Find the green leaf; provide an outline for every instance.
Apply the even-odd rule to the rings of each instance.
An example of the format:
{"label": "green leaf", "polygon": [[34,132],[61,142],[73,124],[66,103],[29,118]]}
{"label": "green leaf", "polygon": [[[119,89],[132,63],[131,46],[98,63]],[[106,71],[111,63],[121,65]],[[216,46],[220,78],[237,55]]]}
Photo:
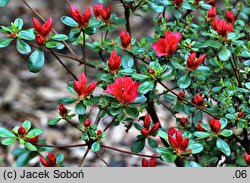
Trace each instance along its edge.
{"label": "green leaf", "polygon": [[176,69],[181,70],[186,70],[185,67],[180,64],[174,60],[172,58],[171,63]]}
{"label": "green leaf", "polygon": [[64,41],[68,39],[67,35],[63,34],[55,34],[57,35],[53,35],[51,38],[52,40],[59,41]]}
{"label": "green leaf", "polygon": [[174,162],[176,160],[177,156],[176,154],[170,153],[165,153],[167,154],[162,154],[161,156],[163,160],[164,161],[170,163]]}
{"label": "green leaf", "polygon": [[83,133],[81,136],[81,137],[83,140],[87,140],[88,138],[88,134],[87,133]]}
{"label": "green leaf", "polygon": [[75,98],[63,98],[59,99],[59,102],[63,104],[71,104],[77,101],[77,99]]}
{"label": "green leaf", "polygon": [[29,54],[31,51],[31,47],[25,42],[23,40],[17,39],[16,47],[19,52],[19,53],[24,54]]}
{"label": "green leaf", "polygon": [[144,149],[145,145],[145,139],[144,138],[142,139],[138,139],[135,141],[133,143],[131,147],[131,151],[135,153],[139,153],[140,152]]}
{"label": "green leaf", "polygon": [[58,164],[62,164],[64,160],[64,154],[62,153],[58,153],[56,156],[56,162],[57,166]]}
{"label": "green leaf", "polygon": [[148,137],[147,141],[148,139],[148,144],[151,148],[155,148],[159,146],[158,145],[156,141]]}
{"label": "green leaf", "polygon": [[206,138],[210,136],[211,136],[211,134],[207,132],[203,132],[197,131],[198,132],[194,132],[194,135],[199,138]]}
{"label": "green leaf", "polygon": [[96,30],[96,28],[94,27],[88,27],[84,29],[84,31],[87,35],[91,35],[95,34]]}
{"label": "green leaf", "polygon": [[2,7],[6,6],[9,2],[9,0],[0,0],[0,7]]}
{"label": "green leaf", "polygon": [[39,128],[35,128],[31,130],[31,132],[30,130],[26,136],[28,138],[35,138],[33,137],[38,136],[42,134],[43,132],[43,130]]}
{"label": "green leaf", "polygon": [[37,148],[35,146],[28,142],[25,142],[24,145],[28,150],[33,151],[37,151]]}
{"label": "green leaf", "polygon": [[216,146],[218,149],[219,150],[225,154],[226,156],[230,156],[231,153],[229,145],[224,141],[222,139],[218,138],[216,142]]}
{"label": "green leaf", "polygon": [[78,24],[75,20],[70,17],[66,16],[62,16],[64,17],[61,17],[61,21],[66,25],[71,27],[75,27],[79,25]]}
{"label": "green leaf", "polygon": [[210,126],[206,123],[200,123],[200,124],[202,127],[203,128],[207,131],[210,131]]}
{"label": "green leaf", "polygon": [[54,118],[56,119],[52,119],[48,121],[48,125],[54,125],[58,123],[62,118]]}
{"label": "green leaf", "polygon": [[185,167],[200,167],[202,166],[197,163],[193,161],[186,161],[185,163]]}
{"label": "green leaf", "polygon": [[23,25],[23,20],[20,18],[16,18],[18,19],[15,19],[14,23],[16,27],[20,30],[22,29]]}
{"label": "green leaf", "polygon": [[59,49],[59,50],[64,48],[65,46],[63,43],[55,41],[49,41],[47,42],[46,43],[46,47],[48,48],[52,48]]}
{"label": "green leaf", "polygon": [[225,128],[227,124],[227,119],[225,118],[221,118],[220,121],[221,125],[221,129]]}
{"label": "green leaf", "polygon": [[168,138],[168,134],[164,131],[162,130],[158,130],[158,136],[159,136],[164,139],[167,139]]}
{"label": "green leaf", "polygon": [[100,147],[100,143],[98,142],[94,142],[91,146],[91,150],[95,152],[99,151]]}
{"label": "green leaf", "polygon": [[123,68],[125,69],[129,69],[133,67],[134,65],[134,61],[133,57],[129,54],[127,54],[123,56],[121,62]]}
{"label": "green leaf", "polygon": [[4,138],[8,138],[15,137],[15,135],[11,132],[8,130],[4,128],[1,128],[0,126],[0,137]]}
{"label": "green leaf", "polygon": [[246,82],[248,83],[245,83],[245,87],[250,90],[250,82]]}
{"label": "green leaf", "polygon": [[154,89],[154,81],[147,81],[143,82],[143,83],[139,85],[138,90],[139,93],[141,94],[145,94]]}
{"label": "green leaf", "polygon": [[217,49],[221,48],[222,44],[222,43],[219,42],[214,40],[208,40],[199,45],[196,46],[202,48],[212,47]]}
{"label": "green leaf", "polygon": [[26,132],[30,130],[31,126],[31,122],[28,120],[27,120],[23,122],[22,127],[24,127],[25,128]]}
{"label": "green leaf", "polygon": [[1,39],[0,42],[0,48],[4,48],[8,46],[11,42],[13,39],[9,38],[4,38],[6,39]]}
{"label": "green leaf", "polygon": [[178,79],[177,84],[179,88],[184,89],[188,87],[191,83],[191,77],[189,75],[186,75],[182,76]]}
{"label": "green leaf", "polygon": [[147,100],[147,98],[143,95],[139,95],[139,97],[138,95],[133,103],[142,104],[146,102]]}
{"label": "green leaf", "polygon": [[27,165],[29,161],[30,153],[31,155],[30,151],[28,151],[25,149],[24,150],[26,151],[19,156],[18,157],[16,161],[16,165],[19,167],[23,167]]}
{"label": "green leaf", "polygon": [[1,143],[4,145],[8,145],[6,146],[14,144],[16,142],[16,138],[5,138],[7,139],[3,139]]}
{"label": "green leaf", "polygon": [[225,129],[221,131],[220,134],[221,135],[225,137],[228,137],[232,135],[234,133],[232,132],[234,131]]}
{"label": "green leaf", "polygon": [[174,12],[174,16],[178,19],[180,19],[182,16],[181,12],[179,10],[175,10]]}
{"label": "green leaf", "polygon": [[38,72],[43,68],[45,59],[44,54],[44,52],[40,49],[36,49],[30,56],[28,62],[28,64],[27,65],[30,72],[36,73]]}
{"label": "green leaf", "polygon": [[126,108],[125,109],[126,113],[129,115],[133,117],[137,117],[139,115],[138,108],[136,107],[128,107]]}
{"label": "green leaf", "polygon": [[33,29],[29,29],[27,30],[23,30],[18,33],[20,34],[18,34],[20,38],[27,40],[35,40],[35,36],[34,31]]}
{"label": "green leaf", "polygon": [[203,152],[203,148],[202,144],[198,143],[192,143],[187,147],[190,149],[192,149],[192,154],[196,154],[201,152],[202,150]]}
{"label": "green leaf", "polygon": [[225,47],[223,47],[220,51],[218,55],[221,61],[225,61],[229,60],[230,56],[231,56],[231,52]]}
{"label": "green leaf", "polygon": [[86,111],[86,107],[83,103],[82,101],[80,102],[75,106],[75,110],[77,114],[82,115],[84,115]]}
{"label": "green leaf", "polygon": [[138,74],[136,73],[132,75],[132,79],[133,78],[139,81],[144,81],[149,78],[147,77],[149,76],[142,74]]}

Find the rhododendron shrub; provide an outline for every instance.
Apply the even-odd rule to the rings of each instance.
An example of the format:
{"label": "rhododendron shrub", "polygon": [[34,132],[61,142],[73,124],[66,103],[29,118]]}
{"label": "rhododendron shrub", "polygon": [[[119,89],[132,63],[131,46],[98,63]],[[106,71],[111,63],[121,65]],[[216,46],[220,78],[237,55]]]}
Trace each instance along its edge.
{"label": "rhododendron shrub", "polygon": [[[66,89],[70,92],[58,101],[58,115],[48,121],[48,125],[57,127],[58,123],[66,122],[65,125],[71,125],[75,130],[80,132],[79,139],[83,144],[67,144],[61,147],[46,143],[46,136],[42,135],[46,129],[35,128],[29,120],[24,121],[21,125],[8,129],[0,126],[0,135],[3,145],[9,146],[15,143],[20,143],[22,148],[12,152],[17,156],[17,166],[25,166],[32,158],[39,156],[40,165],[46,167],[57,167],[64,166],[64,154],[59,150],[74,147],[85,147],[80,164],[82,166],[86,157],[91,150],[105,165],[110,166],[98,152],[103,149],[138,157],[137,166],[148,167],[163,166],[167,163],[173,163],[177,166],[195,167],[206,166],[250,166],[250,126],[250,45],[249,34],[250,2],[246,0],[238,1],[232,1],[226,0],[219,3],[213,0],[206,1],[192,0],[146,0],[122,0],[112,2],[124,10],[124,15],[119,15],[109,0],[98,1],[93,7],[80,7],[66,0],[61,2],[68,6],[68,14],[61,17],[61,23],[67,27],[68,33],[53,29],[53,22],[59,22],[51,14],[44,18],[30,7],[34,14],[29,23],[17,18],[8,25],[1,25],[1,31],[0,48],[5,49],[11,44],[16,44],[17,51],[27,59],[27,69],[31,72],[39,74],[47,62],[46,55],[52,55],[68,73],[71,79]],[[107,134],[118,125],[125,127],[120,133],[128,133],[133,140],[131,145],[122,149],[118,149],[109,145],[112,136],[108,138]],[[145,23],[150,34],[145,36],[136,34],[131,21],[134,17],[144,19],[144,11],[151,19],[152,27],[148,27],[148,17]],[[80,73],[74,73],[61,59],[65,57],[70,63],[84,66]],[[88,54],[93,54],[99,57],[98,62],[93,62],[88,59]],[[90,68],[96,70],[94,81],[90,81]],[[112,119],[104,129],[102,122],[107,117]],[[0,6],[7,8],[8,0],[0,0]],[[82,54],[78,56],[72,46],[81,50]],[[95,117],[91,110],[97,107],[99,111]],[[102,150],[102,156],[109,152]],[[171,115],[173,119],[166,117]]]}

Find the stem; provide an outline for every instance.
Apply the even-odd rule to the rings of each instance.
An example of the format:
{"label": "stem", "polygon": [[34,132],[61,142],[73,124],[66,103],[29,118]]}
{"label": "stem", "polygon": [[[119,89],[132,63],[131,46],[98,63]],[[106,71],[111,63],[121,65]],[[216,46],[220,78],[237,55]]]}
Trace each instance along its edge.
{"label": "stem", "polygon": [[85,132],[76,125],[70,121],[68,119],[64,118],[69,124],[83,133]]}
{"label": "stem", "polygon": [[[46,22],[44,18],[35,10],[25,1],[27,0],[22,0],[25,5],[37,16],[44,22]],[[76,54],[71,48],[64,40],[63,43],[73,55],[77,60],[78,58],[78,56]],[[58,33],[52,28],[52,31],[56,34]]]}
{"label": "stem", "polygon": [[114,117],[111,122],[107,125],[103,131],[105,131],[110,127],[117,117],[119,115],[114,116]]}
{"label": "stem", "polygon": [[249,155],[250,153],[250,146],[248,138],[248,132],[246,128],[244,128],[243,131],[244,136],[242,144],[245,149],[245,150]]}
{"label": "stem", "polygon": [[126,5],[123,1],[124,0],[120,0],[120,1],[122,4],[124,8],[124,14],[126,21],[126,31],[129,32],[130,36],[131,35],[130,20],[130,8],[127,6]]}
{"label": "stem", "polygon": [[101,118],[100,119],[100,114],[102,111],[103,110],[99,109],[96,119],[94,123],[94,124],[98,126],[99,123]]}
{"label": "stem", "polygon": [[98,157],[107,167],[112,167],[99,155],[96,151],[95,153]]}
{"label": "stem", "polygon": [[71,75],[75,80],[79,80],[78,79],[68,68],[61,60],[55,53],[52,49],[49,49],[49,50],[59,62],[68,72],[70,75],[71,73]]}
{"label": "stem", "polygon": [[214,115],[200,107],[193,103],[187,100],[186,99],[179,96],[178,95],[178,94],[174,92],[166,86],[159,80],[158,81],[166,90],[167,88],[167,91],[171,93],[177,97],[178,97],[184,101],[190,104],[200,110],[211,116],[215,117],[215,118],[219,119],[219,118],[214,116]]}
{"label": "stem", "polygon": [[235,65],[232,60],[235,60],[235,57],[231,57],[230,62],[231,65],[235,74],[237,80],[240,87],[242,87],[242,85],[239,74],[237,67],[237,66],[236,62]]}
{"label": "stem", "polygon": [[82,29],[83,39],[83,45],[81,46],[83,61],[82,62],[84,65],[84,72],[86,76],[87,69],[86,66],[87,66],[86,62],[87,64],[86,51],[86,46],[85,37],[85,33],[84,29]]}
{"label": "stem", "polygon": [[88,147],[83,157],[79,166],[80,167],[82,167],[85,160],[90,150]]}
{"label": "stem", "polygon": [[151,157],[155,158],[160,159],[162,158],[159,156],[155,156],[147,155],[143,154],[135,153],[128,151],[123,150],[108,146],[104,145],[101,145],[101,147],[115,151],[126,154],[138,156],[143,157],[153,158]]}

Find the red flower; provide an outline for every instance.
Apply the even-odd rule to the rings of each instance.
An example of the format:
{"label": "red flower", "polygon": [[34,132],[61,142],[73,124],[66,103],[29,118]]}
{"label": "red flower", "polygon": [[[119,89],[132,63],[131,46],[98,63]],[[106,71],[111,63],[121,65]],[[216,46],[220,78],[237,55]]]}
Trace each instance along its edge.
{"label": "red flower", "polygon": [[207,19],[209,19],[214,20],[215,16],[216,18],[217,11],[216,13],[216,8],[215,7],[211,7],[208,12],[207,15]]}
{"label": "red flower", "polygon": [[169,31],[165,33],[165,38],[160,38],[157,42],[152,44],[152,48],[157,52],[157,56],[169,56],[173,54],[177,49],[178,44],[182,37],[180,33],[178,32],[172,33],[169,29]]}
{"label": "red flower", "polygon": [[96,86],[98,82],[94,82],[90,83],[87,87],[87,79],[84,73],[83,72],[80,76],[80,77],[78,81],[74,80],[74,89],[77,94],[78,94],[79,98],[84,99],[92,93],[96,87]]}
{"label": "red flower", "polygon": [[174,3],[176,7],[180,7],[180,6],[183,2],[183,0],[174,0]]}
{"label": "red flower", "polygon": [[52,24],[53,22],[51,16],[42,26],[40,23],[37,19],[33,17],[32,19],[34,28],[36,30],[37,34],[39,34],[44,37],[47,37],[51,31],[52,29]]}
{"label": "red flower", "polygon": [[183,126],[185,126],[187,121],[187,118],[183,117],[181,118],[180,119],[180,124]]}
{"label": "red flower", "polygon": [[214,20],[212,25],[213,29],[217,31],[218,35],[222,36],[225,40],[227,38],[227,34],[230,32],[233,32],[233,27],[231,23],[226,23],[226,21],[224,20],[218,19],[220,18],[215,18],[215,20]]}
{"label": "red flower", "polygon": [[209,0],[205,3],[212,5],[211,6],[215,7],[216,1],[214,0]]}
{"label": "red flower", "polygon": [[[168,134],[168,139],[170,144],[174,149],[176,153],[180,155],[185,154],[189,154],[187,155],[191,154],[191,149],[187,149],[189,141],[189,139],[187,138],[183,138],[182,133],[181,135],[180,131],[175,129],[175,131],[173,134],[173,130],[169,131]],[[174,136],[175,133],[175,138]]]}
{"label": "red flower", "polygon": [[98,3],[97,5],[94,5],[93,11],[97,19],[102,20],[105,22],[109,22],[110,20],[111,10],[110,6],[107,6],[104,8],[102,3]]}
{"label": "red flower", "polygon": [[27,134],[26,133],[26,129],[25,128],[21,126],[21,127],[18,128],[18,134],[23,135]]}
{"label": "red flower", "polygon": [[40,23],[37,19],[33,17],[32,19],[34,28],[37,33],[36,38],[36,43],[39,45],[43,45],[48,37],[52,29],[52,24],[53,22],[51,16],[42,26]]}
{"label": "red flower", "polygon": [[232,23],[233,24],[235,20],[235,16],[232,10],[227,10],[229,11],[226,11],[225,17],[228,23]]}
{"label": "red flower", "polygon": [[122,46],[125,50],[129,50],[131,46],[131,37],[129,33],[124,31],[123,29],[120,33],[120,38]]}
{"label": "red flower", "polygon": [[60,104],[59,107],[59,113],[62,118],[66,118],[68,114],[68,110],[66,108],[63,104]]}
{"label": "red flower", "polygon": [[100,130],[97,131],[97,136],[98,136],[102,135],[102,131]]}
{"label": "red flower", "polygon": [[137,91],[140,84],[141,83],[133,81],[130,77],[128,77],[124,76],[124,77],[116,79],[114,84],[109,84],[111,85],[107,86],[107,93],[111,94],[111,95],[115,96],[118,101],[124,104],[130,103],[134,102],[134,101],[138,95],[138,91]]}
{"label": "red flower", "polygon": [[244,112],[242,111],[241,110],[238,114],[238,118],[242,118],[244,116]]}
{"label": "red flower", "polygon": [[197,94],[193,97],[192,101],[194,104],[200,107],[204,108],[205,106],[205,104],[203,98],[199,95],[201,94]]}
{"label": "red flower", "polygon": [[213,116],[210,120],[209,124],[212,132],[215,132],[213,133],[218,134],[219,133],[221,128],[221,124],[219,120],[214,119],[214,118]]}
{"label": "red flower", "polygon": [[46,167],[56,167],[56,157],[53,153],[49,153],[47,157],[47,161],[45,158],[41,157],[40,156],[40,160],[43,166]]}
{"label": "red flower", "polygon": [[91,122],[89,118],[87,118],[84,122],[84,127],[89,127],[91,124]]}
{"label": "red flower", "polygon": [[245,152],[244,154],[244,158],[247,165],[248,166],[250,166],[250,155]]}
{"label": "red flower", "polygon": [[150,68],[149,71],[150,75],[154,76],[155,72],[154,69]]}
{"label": "red flower", "polygon": [[142,159],[141,163],[142,167],[156,167],[157,163],[155,156],[154,158],[155,154],[151,155],[154,156],[150,158],[149,161],[145,158],[142,158]]}
{"label": "red flower", "polygon": [[36,136],[32,138],[26,138],[26,141],[32,143],[32,144],[36,144],[38,142],[39,138],[39,136]]}
{"label": "red flower", "polygon": [[158,130],[160,126],[160,122],[155,123],[151,129],[150,128],[151,121],[149,113],[148,115],[147,113],[144,119],[144,127],[141,131],[142,135],[144,135],[146,137],[152,135]]}
{"label": "red flower", "polygon": [[118,54],[117,56],[116,50],[113,50],[109,59],[108,62],[109,69],[110,73],[115,74],[113,75],[117,74],[119,68],[121,63],[121,58]]}
{"label": "red flower", "polygon": [[198,131],[202,131],[205,132],[206,130],[201,126],[202,120],[199,120],[198,125],[197,123],[196,128]]}
{"label": "red flower", "polygon": [[187,70],[196,70],[201,63],[205,60],[206,54],[204,54],[197,59],[196,56],[196,52],[194,52],[190,54],[187,60]]}
{"label": "red flower", "polygon": [[88,7],[82,15],[81,13],[75,6],[71,5],[70,6],[70,12],[73,19],[78,23],[80,28],[86,28],[88,26],[89,20],[91,16],[91,14],[90,7],[89,9]]}
{"label": "red flower", "polygon": [[181,102],[184,100],[181,98],[185,98],[185,94],[183,92],[179,92],[178,95],[177,99],[180,103]]}

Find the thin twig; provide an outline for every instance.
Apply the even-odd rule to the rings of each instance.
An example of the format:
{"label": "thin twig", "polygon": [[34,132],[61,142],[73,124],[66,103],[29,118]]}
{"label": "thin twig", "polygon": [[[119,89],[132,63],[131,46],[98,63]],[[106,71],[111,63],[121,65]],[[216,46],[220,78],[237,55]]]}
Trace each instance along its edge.
{"label": "thin twig", "polygon": [[40,147],[50,147],[58,149],[72,148],[75,147],[82,147],[87,146],[87,144],[83,144],[69,145],[60,146],[54,145],[40,144],[34,144],[35,146]]}
{"label": "thin twig", "polygon": [[84,64],[84,72],[86,76],[87,74],[87,68],[86,61],[87,63],[86,59],[87,61],[86,52],[86,48],[85,37],[85,33],[84,29],[82,29],[83,39],[82,46],[81,44],[82,56],[82,64]]}
{"label": "thin twig", "polygon": [[98,157],[107,167],[112,167],[99,155],[96,151],[95,153]]}
{"label": "thin twig", "polygon": [[116,119],[118,115],[117,115],[115,116],[114,116],[111,122],[107,125],[103,131],[106,131],[112,124]]}
{"label": "thin twig", "polygon": [[82,167],[85,160],[90,150],[88,147],[87,150],[86,150],[84,155],[79,166],[80,167]]}
{"label": "thin twig", "polygon": [[138,156],[143,157],[153,158],[151,157],[155,158],[160,159],[162,158],[159,156],[146,155],[144,154],[135,153],[128,151],[123,150],[108,146],[104,145],[101,145],[101,147],[115,151],[126,154]]}
{"label": "thin twig", "polygon": [[69,120],[65,118],[64,118],[69,124],[83,133],[85,132],[76,125]]}

